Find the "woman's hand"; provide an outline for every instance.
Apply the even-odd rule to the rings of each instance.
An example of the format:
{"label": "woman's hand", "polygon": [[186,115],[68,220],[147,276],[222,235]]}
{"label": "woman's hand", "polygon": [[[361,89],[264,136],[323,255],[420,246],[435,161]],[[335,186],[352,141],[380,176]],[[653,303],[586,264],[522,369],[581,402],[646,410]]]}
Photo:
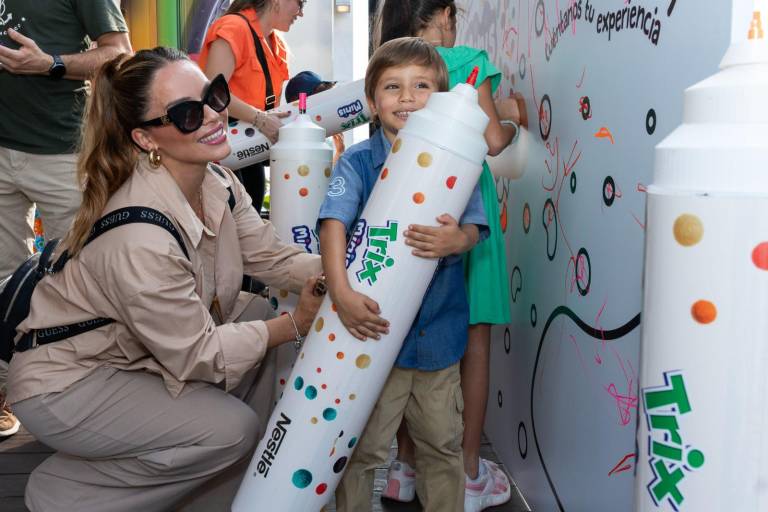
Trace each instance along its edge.
{"label": "woman's hand", "polygon": [[279,130],[282,125],[280,119],[290,116],[290,112],[258,112],[253,123],[261,133],[265,135],[272,145],[277,142],[279,135]]}
{"label": "woman's hand", "polygon": [[362,341],[368,338],[380,339],[381,334],[389,334],[389,322],[381,317],[379,305],[367,296],[348,287],[341,292],[334,294],[334,302],[341,322],[354,337]]}
{"label": "woman's hand", "polygon": [[317,284],[322,278],[318,277],[314,277],[307,280],[303,287],[295,310],[293,315],[301,335],[306,336],[319,309],[324,297],[324,293],[316,293]]}

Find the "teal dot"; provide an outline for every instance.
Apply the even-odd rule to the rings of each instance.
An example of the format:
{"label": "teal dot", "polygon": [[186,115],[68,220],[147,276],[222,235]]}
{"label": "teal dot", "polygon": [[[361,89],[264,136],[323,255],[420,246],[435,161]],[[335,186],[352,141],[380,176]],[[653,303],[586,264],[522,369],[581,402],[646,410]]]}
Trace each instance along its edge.
{"label": "teal dot", "polygon": [[302,388],[304,384],[303,378],[300,376],[296,378],[294,382],[294,388],[297,390],[303,389]]}
{"label": "teal dot", "polygon": [[312,400],[316,398],[317,394],[317,390],[313,385],[312,387],[311,385],[307,387],[305,391],[305,395],[307,399]]}
{"label": "teal dot", "polygon": [[695,468],[699,468],[703,465],[705,460],[704,455],[700,450],[695,449],[688,452],[687,457],[688,463],[691,467]]}
{"label": "teal dot", "polygon": [[331,421],[335,419],[337,415],[337,411],[333,408],[327,408],[322,412],[323,418],[327,421]]}
{"label": "teal dot", "polygon": [[348,444],[348,448],[350,448],[350,449],[354,447],[356,443],[357,439],[358,438],[355,437],[351,438]]}
{"label": "teal dot", "polygon": [[312,480],[312,474],[308,470],[304,469],[300,469],[295,471],[292,477],[292,482],[297,488],[302,489],[306,488],[311,484]]}

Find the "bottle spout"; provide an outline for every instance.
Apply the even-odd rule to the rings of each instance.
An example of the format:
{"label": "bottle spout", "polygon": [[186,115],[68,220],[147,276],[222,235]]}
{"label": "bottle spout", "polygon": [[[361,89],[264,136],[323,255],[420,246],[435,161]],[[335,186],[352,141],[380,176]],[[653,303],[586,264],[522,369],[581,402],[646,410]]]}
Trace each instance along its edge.
{"label": "bottle spout", "polygon": [[479,72],[479,67],[475,66],[466,81],[466,83],[474,87],[476,84],[477,79]]}

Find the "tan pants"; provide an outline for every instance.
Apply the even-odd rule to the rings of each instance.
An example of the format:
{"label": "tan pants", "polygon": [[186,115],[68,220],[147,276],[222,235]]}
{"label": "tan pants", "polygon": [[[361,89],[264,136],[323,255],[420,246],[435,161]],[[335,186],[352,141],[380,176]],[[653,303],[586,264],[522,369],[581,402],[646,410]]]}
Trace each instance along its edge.
{"label": "tan pants", "polygon": [[[183,502],[184,511],[228,511],[256,443],[261,435],[273,407],[274,361],[270,351],[260,367],[249,373],[231,394],[213,385],[200,382],[189,383],[178,398],[173,398],[166,389],[160,377],[146,372],[132,372],[103,367],[62,392],[37,396],[14,404],[14,412],[38,439],[58,451],[34,470],[27,485],[25,503],[32,512],[104,512],[145,512],[174,510]],[[264,319],[275,314],[264,299],[257,298],[244,311],[239,320]]]}
{"label": "tan pants", "polygon": [[0,224],[0,281],[14,271],[31,253],[31,243],[34,238],[31,221],[34,203],[39,208],[47,240],[65,235],[81,202],[81,192],[76,179],[76,154],[44,155],[36,155],[0,147],[0,210],[2,217]]}
{"label": "tan pants", "polygon": [[459,363],[443,370],[432,372],[396,368],[392,370],[336,493],[337,512],[357,512],[370,511],[375,469],[386,462],[390,447],[403,416],[415,445],[415,463],[417,494],[426,512],[463,512],[465,479],[462,455],[463,422],[462,418],[463,402],[460,385]]}

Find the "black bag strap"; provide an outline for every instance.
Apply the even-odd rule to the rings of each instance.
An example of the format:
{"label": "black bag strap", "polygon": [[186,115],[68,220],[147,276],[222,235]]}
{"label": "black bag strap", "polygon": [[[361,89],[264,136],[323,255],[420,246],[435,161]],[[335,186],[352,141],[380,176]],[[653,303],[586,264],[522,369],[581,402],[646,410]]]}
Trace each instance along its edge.
{"label": "black bag strap", "polygon": [[250,22],[247,17],[240,13],[231,13],[245,20],[252,35],[257,57],[264,73],[266,82],[265,87],[266,96],[265,101],[265,111],[271,110],[275,107],[276,97],[274,93],[273,86],[268,64],[266,58],[265,52],[258,35],[251,26]]}
{"label": "black bag strap", "polygon": [[[228,205],[231,212],[233,211],[236,204],[236,200],[234,194],[232,190],[232,186],[228,186],[227,190],[229,194],[228,201]],[[218,174],[221,178],[226,178],[224,171],[219,167],[215,164],[211,164],[210,166],[212,170]]]}
{"label": "black bag strap", "polygon": [[[178,230],[168,217],[156,209],[145,207],[132,206],[117,209],[102,217],[97,221],[84,245],[88,244],[103,234],[119,226],[135,223],[144,223],[159,226],[171,234],[178,243],[183,253],[189,260],[189,254]],[[106,318],[97,318],[68,325],[32,330],[23,335],[17,344],[15,351],[20,352],[40,345],[62,340],[113,323],[114,319]],[[50,260],[53,252],[58,244],[58,240],[52,240],[45,247],[41,254],[37,269],[42,277],[43,273],[51,274],[59,272],[70,258],[67,250],[50,266]]]}

